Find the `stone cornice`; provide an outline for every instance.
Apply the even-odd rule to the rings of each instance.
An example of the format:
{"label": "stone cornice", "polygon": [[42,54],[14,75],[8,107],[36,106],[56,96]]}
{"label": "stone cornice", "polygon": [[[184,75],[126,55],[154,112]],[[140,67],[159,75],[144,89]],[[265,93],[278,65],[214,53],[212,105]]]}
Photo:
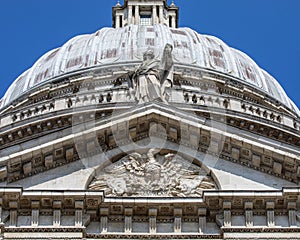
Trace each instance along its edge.
{"label": "stone cornice", "polygon": [[[84,123],[84,129],[79,133],[74,132],[65,136],[61,135],[59,139],[54,139],[22,151],[9,154],[1,159],[2,172],[1,178],[6,179],[10,182],[65,164],[71,161],[75,161],[79,159],[79,152],[81,158],[85,156],[85,150],[82,150],[80,145],[76,145],[74,141],[77,135],[81,137],[85,135],[89,138],[90,134],[97,136],[97,140],[92,138],[86,142],[92,146],[101,146],[103,152],[108,151],[117,147],[116,143],[112,141],[108,141],[110,134],[113,134],[111,129],[120,124],[125,131],[122,134],[116,132],[115,134],[121,134],[118,138],[123,140],[117,144],[127,144],[131,141],[137,141],[148,137],[147,131],[149,131],[150,122],[157,122],[166,126],[168,140],[184,145],[193,149],[197,149],[201,152],[219,155],[221,158],[235,162],[292,181],[297,182],[300,174],[298,152],[285,146],[280,146],[275,143],[271,143],[265,144],[266,140],[262,139],[258,140],[252,136],[243,132],[239,132],[234,128],[225,125],[225,131],[219,123],[207,120],[195,115],[186,116],[186,112],[179,113],[177,108],[176,116],[174,116],[174,109],[157,103],[150,104],[131,109],[131,112],[124,111],[109,117],[97,120],[87,121],[79,117],[83,115],[73,116],[72,122],[79,125]],[[219,146],[218,140],[210,137],[212,133],[225,137],[224,146]],[[141,130],[137,122],[143,122],[145,129]],[[90,154],[96,154],[98,153],[90,149]],[[194,136],[194,141],[190,136]],[[135,121],[142,118],[143,120]],[[159,131],[157,135],[159,138]]]}
{"label": "stone cornice", "polygon": [[[32,233],[82,233],[83,237],[97,239],[126,238],[136,239],[222,239],[232,233],[247,234],[256,233],[266,237],[271,233],[285,234],[298,234],[300,230],[295,224],[299,192],[300,188],[284,188],[280,191],[226,191],[222,190],[214,191],[204,191],[203,198],[142,198],[138,197],[106,198],[103,192],[85,190],[79,191],[23,190],[19,188],[0,188],[0,208],[4,214],[2,219],[1,232],[5,234]],[[187,233],[175,230],[177,225],[180,229],[183,224],[199,224],[199,232],[191,232]],[[152,232],[132,232],[132,221],[136,224],[147,224],[155,230]],[[290,227],[283,227],[279,225],[270,225],[274,216],[284,216],[289,223]],[[262,217],[267,220],[265,226],[259,226],[247,225],[248,221],[253,222],[253,215]],[[116,232],[107,230],[107,223],[123,223],[125,231]],[[174,230],[162,233],[157,231],[157,224],[165,224],[174,225]],[[53,218],[53,225],[39,225],[39,216]],[[29,218],[33,219],[31,225],[16,227],[18,219]],[[60,222],[63,215],[76,220],[68,226],[61,226]],[[88,227],[91,221],[101,225],[100,231],[90,231]],[[238,225],[228,225],[235,216],[246,220]],[[217,224],[214,232],[206,232],[205,228],[206,224]]]}

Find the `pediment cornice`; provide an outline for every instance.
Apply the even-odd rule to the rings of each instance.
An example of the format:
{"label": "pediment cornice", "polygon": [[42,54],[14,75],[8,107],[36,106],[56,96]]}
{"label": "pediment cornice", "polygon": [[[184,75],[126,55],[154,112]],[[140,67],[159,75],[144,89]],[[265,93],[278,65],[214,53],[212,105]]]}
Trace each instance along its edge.
{"label": "pediment cornice", "polygon": [[48,141],[42,144],[37,144],[22,150],[22,144],[18,151],[1,158],[1,179],[8,182],[13,182],[77,160],[114,149],[140,140],[149,138],[149,134],[191,149],[225,159],[297,183],[299,179],[300,170],[299,163],[299,152],[295,149],[272,142],[262,137],[257,139],[255,135],[241,131],[218,121],[209,120],[196,114],[190,114],[175,107],[158,102],[153,102],[135,106],[131,109],[115,110],[109,115],[99,119],[87,121],[82,116],[83,112],[77,112],[71,117],[72,127],[62,133],[62,134],[51,139],[51,134],[46,136]]}

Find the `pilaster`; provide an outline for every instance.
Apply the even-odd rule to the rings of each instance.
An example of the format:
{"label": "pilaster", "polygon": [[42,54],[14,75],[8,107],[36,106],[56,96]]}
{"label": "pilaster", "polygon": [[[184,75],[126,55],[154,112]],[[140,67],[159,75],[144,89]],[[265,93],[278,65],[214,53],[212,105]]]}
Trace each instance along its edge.
{"label": "pilaster", "polygon": [[297,226],[296,217],[296,202],[288,202],[288,211],[289,223],[290,227],[295,227]]}
{"label": "pilaster", "polygon": [[200,234],[204,234],[204,233],[206,229],[206,215],[207,211],[206,208],[200,208],[198,209],[199,223],[199,232]]}
{"label": "pilaster", "polygon": [[31,204],[32,211],[31,218],[31,226],[34,227],[38,227],[39,223],[39,214],[40,202],[38,201],[32,201]]}
{"label": "pilaster", "polygon": [[17,222],[18,212],[17,213],[18,203],[15,201],[11,201],[9,202],[10,214],[10,221],[9,225],[13,227],[16,227],[17,226]]}
{"label": "pilaster", "polygon": [[153,208],[152,208],[150,209],[149,210],[149,233],[151,234],[155,234],[157,230],[157,222],[156,224],[157,216],[157,209]]}
{"label": "pilaster", "polygon": [[62,205],[61,201],[53,201],[53,209],[54,207],[53,214],[53,226],[55,227],[59,227],[61,224],[61,209]]}
{"label": "pilaster", "polygon": [[245,226],[248,227],[253,227],[253,203],[251,202],[245,202],[244,208],[245,210]]}
{"label": "pilaster", "polygon": [[275,222],[274,209],[275,205],[274,202],[270,202],[272,201],[266,203],[267,217],[267,223],[268,227],[273,227],[275,226]]}
{"label": "pilaster", "polygon": [[83,208],[84,204],[83,201],[75,201],[75,227],[81,227],[83,224]]}
{"label": "pilaster", "polygon": [[100,208],[100,232],[102,233],[106,233],[108,230],[108,212],[109,214],[108,208],[104,207],[105,208]]}
{"label": "pilaster", "polygon": [[231,216],[231,203],[230,201],[226,201],[224,202],[223,202],[224,218],[224,227],[231,227],[232,223]]}
{"label": "pilaster", "polygon": [[125,221],[124,232],[127,233],[131,233],[132,231],[132,216],[133,212],[132,208],[125,208],[125,213],[124,211],[125,217]]}
{"label": "pilaster", "polygon": [[182,209],[180,208],[175,208],[174,211],[174,232],[177,233],[181,233],[182,229]]}

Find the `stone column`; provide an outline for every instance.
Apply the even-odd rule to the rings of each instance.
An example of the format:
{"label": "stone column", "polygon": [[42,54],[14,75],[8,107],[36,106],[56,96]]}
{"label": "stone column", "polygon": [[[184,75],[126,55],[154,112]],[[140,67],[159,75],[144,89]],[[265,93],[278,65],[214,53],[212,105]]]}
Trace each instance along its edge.
{"label": "stone column", "polygon": [[231,217],[231,202],[227,201],[225,201],[224,203],[223,201],[224,217],[224,227],[231,227],[232,222]]}
{"label": "stone column", "polygon": [[175,17],[173,14],[171,17],[171,27],[174,28],[176,27],[176,22]]}
{"label": "stone column", "polygon": [[136,5],[135,8],[135,24],[138,25],[140,21],[139,6],[140,5]]}
{"label": "stone column", "polygon": [[81,227],[83,224],[83,205],[84,205],[83,201],[75,201],[75,227]]}
{"label": "stone column", "polygon": [[207,212],[206,208],[200,208],[198,209],[199,221],[199,232],[200,234],[204,234],[204,233],[206,229],[206,212]]}
{"label": "stone column", "polygon": [[132,215],[133,211],[132,208],[126,208],[125,211],[125,221],[124,232],[127,233],[131,233],[132,231]]}
{"label": "stone column", "polygon": [[253,203],[251,202],[245,202],[245,207],[244,205],[245,213],[245,223],[246,227],[253,227]]}
{"label": "stone column", "polygon": [[269,227],[273,227],[275,226],[275,222],[274,209],[275,205],[274,202],[268,202],[266,203],[267,217],[267,226]]}
{"label": "stone column", "polygon": [[108,230],[108,208],[100,208],[100,229],[101,233],[106,233]]}
{"label": "stone column", "polygon": [[155,4],[152,8],[152,22],[153,24],[157,24],[157,13],[156,6]]}
{"label": "stone column", "polygon": [[164,20],[163,22],[163,6],[159,6],[159,23],[162,24],[163,24]]}
{"label": "stone column", "polygon": [[132,5],[129,5],[128,8],[128,25],[131,24],[132,24],[132,13],[133,13],[132,9]]}
{"label": "stone column", "polygon": [[116,28],[120,28],[120,15],[116,14],[115,22],[115,26]]}
{"label": "stone column", "polygon": [[155,234],[157,230],[156,221],[157,213],[157,209],[151,208],[153,209],[149,209],[149,233],[151,234]]}

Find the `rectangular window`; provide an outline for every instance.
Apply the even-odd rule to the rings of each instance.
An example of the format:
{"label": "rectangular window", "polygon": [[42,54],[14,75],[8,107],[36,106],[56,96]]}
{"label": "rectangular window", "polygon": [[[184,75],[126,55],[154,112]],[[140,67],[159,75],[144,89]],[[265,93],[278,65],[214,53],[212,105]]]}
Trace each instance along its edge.
{"label": "rectangular window", "polygon": [[147,26],[152,25],[152,19],[151,15],[140,15],[140,25],[142,25]]}

